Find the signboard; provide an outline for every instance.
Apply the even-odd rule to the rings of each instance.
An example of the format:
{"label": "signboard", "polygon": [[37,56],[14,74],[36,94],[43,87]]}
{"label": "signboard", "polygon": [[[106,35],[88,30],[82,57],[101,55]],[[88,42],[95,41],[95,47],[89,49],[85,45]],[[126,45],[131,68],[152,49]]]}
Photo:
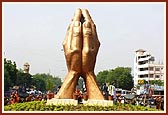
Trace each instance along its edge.
{"label": "signboard", "polygon": [[144,84],[144,80],[138,80],[138,84]]}

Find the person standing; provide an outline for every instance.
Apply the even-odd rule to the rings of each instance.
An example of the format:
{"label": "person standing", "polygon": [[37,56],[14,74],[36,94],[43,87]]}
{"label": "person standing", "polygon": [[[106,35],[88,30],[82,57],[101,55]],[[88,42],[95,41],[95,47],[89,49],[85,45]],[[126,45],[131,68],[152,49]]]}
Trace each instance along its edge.
{"label": "person standing", "polygon": [[103,83],[101,88],[103,95],[105,98],[106,99],[107,99],[108,91],[107,92],[108,87],[107,87],[106,83]]}
{"label": "person standing", "polygon": [[116,99],[116,90],[114,84],[115,83],[110,83],[110,85],[108,87],[108,92],[109,96],[112,96],[112,99],[115,103]]}

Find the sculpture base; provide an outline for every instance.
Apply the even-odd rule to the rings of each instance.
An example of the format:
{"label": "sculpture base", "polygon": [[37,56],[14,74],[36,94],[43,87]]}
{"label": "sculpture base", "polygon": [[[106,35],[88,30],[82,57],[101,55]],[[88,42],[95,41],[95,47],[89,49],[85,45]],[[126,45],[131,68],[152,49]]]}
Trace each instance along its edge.
{"label": "sculpture base", "polygon": [[113,101],[111,100],[86,100],[88,101],[83,101],[83,105],[92,105],[105,106],[113,106]]}
{"label": "sculpture base", "polygon": [[[51,104],[56,105],[72,105],[77,106],[79,104],[78,100],[70,99],[59,99],[53,98],[49,100],[48,99],[46,104],[49,105]],[[88,101],[82,100],[82,102],[80,102],[81,104],[86,105],[95,106],[93,105],[104,106],[113,106],[113,101],[109,100],[86,100]]]}
{"label": "sculpture base", "polygon": [[46,104],[49,105],[51,104],[56,105],[76,105],[74,106],[78,105],[78,100],[70,99],[61,99],[51,98],[53,99],[48,99]]}

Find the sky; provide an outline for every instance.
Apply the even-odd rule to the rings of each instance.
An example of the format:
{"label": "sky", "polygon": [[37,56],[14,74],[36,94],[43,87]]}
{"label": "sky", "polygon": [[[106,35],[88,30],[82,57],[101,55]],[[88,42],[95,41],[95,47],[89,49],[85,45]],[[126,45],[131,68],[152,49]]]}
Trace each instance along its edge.
{"label": "sky", "polygon": [[133,70],[135,51],[141,48],[152,54],[155,58],[157,62],[164,61],[165,53],[165,3],[121,3],[75,3],[59,3],[3,3],[3,56],[8,59],[16,62],[18,69],[23,69],[23,64],[27,61],[30,65],[30,74],[34,75],[37,73],[48,73],[54,76],[58,76],[63,80],[67,74],[67,70],[62,44],[63,40],[64,40],[67,28],[70,23],[76,9],[79,8],[86,8],[89,12],[95,24],[96,24],[98,36],[101,44],[97,57],[95,68],[96,75],[100,71],[114,69],[117,67],[131,67],[133,72]]}

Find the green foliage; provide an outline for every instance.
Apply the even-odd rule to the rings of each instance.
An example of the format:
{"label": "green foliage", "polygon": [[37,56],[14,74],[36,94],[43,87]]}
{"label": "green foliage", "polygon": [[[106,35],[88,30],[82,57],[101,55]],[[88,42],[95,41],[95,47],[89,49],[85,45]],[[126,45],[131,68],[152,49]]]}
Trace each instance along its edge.
{"label": "green foliage", "polygon": [[159,86],[164,86],[164,81],[160,80],[151,80],[150,79],[149,84],[155,84]]}
{"label": "green foliage", "polygon": [[10,105],[4,106],[4,111],[112,111],[110,112],[115,111],[160,111],[154,108],[151,108],[142,106],[138,106],[129,104],[115,104],[112,106],[107,106],[95,105],[89,106],[91,105],[86,105],[78,104],[77,106],[71,105],[56,105],[50,104],[52,105],[46,105],[46,101],[31,101],[33,102],[28,102],[12,104]]}
{"label": "green foliage", "polygon": [[16,85],[21,86],[30,87],[32,83],[32,75],[28,73],[23,73],[23,71],[18,71],[17,74],[17,78]]}
{"label": "green foliage", "polygon": [[127,67],[118,67],[114,69],[112,69],[107,71],[107,70],[102,71],[98,73],[97,78],[98,83],[102,83],[101,84],[105,82],[107,83],[114,82],[116,87],[117,87],[129,90],[133,87],[133,76],[131,74],[131,68]]}
{"label": "green foliage", "polygon": [[6,68],[5,70],[4,68],[4,90],[7,91],[9,87],[10,87],[12,82],[11,81],[9,73]]}
{"label": "green foliage", "polygon": [[18,71],[16,67],[16,63],[11,61],[12,60],[6,60],[8,59],[4,58],[4,84],[5,90],[4,88],[5,91],[8,90],[9,87],[14,85],[16,83],[17,75],[17,71]]}
{"label": "green foliage", "polygon": [[37,90],[45,91],[47,90],[51,90],[57,86],[60,86],[62,83],[60,78],[59,77],[55,77],[49,74],[44,74],[46,73],[40,74],[39,73],[32,76],[32,75],[28,73],[24,73],[22,69],[17,70],[19,69],[15,68],[17,67],[15,62],[10,61],[12,60],[7,60],[5,57],[4,62],[4,90],[7,91],[9,90],[9,87],[12,87],[16,85],[19,86],[23,86],[30,88],[31,86],[35,86]]}
{"label": "green foliage", "polygon": [[5,86],[4,90],[6,91],[10,88],[8,87],[12,87],[16,85],[20,85],[24,86],[23,85],[27,87],[29,87],[31,83],[31,77],[32,77],[31,75],[27,73],[23,73],[23,71],[17,69],[16,67],[17,67],[15,62],[10,61],[12,60],[7,60],[5,57],[4,62],[4,88]]}
{"label": "green foliage", "polygon": [[36,87],[37,90],[44,91],[46,90],[46,85],[44,80],[43,79],[42,80],[40,76],[33,76],[32,83],[32,85]]}
{"label": "green foliage", "polygon": [[100,71],[98,74],[96,80],[97,78],[98,84],[100,84],[107,82],[106,81],[107,76],[109,72],[110,71],[105,70],[104,71]]}
{"label": "green foliage", "polygon": [[60,86],[62,84],[61,79],[57,77],[53,77],[52,75],[43,73],[44,74],[38,74],[40,73],[33,75],[33,82],[32,80],[34,87],[35,85],[37,89],[42,91],[49,90],[54,90],[52,89],[56,88],[56,86]]}

